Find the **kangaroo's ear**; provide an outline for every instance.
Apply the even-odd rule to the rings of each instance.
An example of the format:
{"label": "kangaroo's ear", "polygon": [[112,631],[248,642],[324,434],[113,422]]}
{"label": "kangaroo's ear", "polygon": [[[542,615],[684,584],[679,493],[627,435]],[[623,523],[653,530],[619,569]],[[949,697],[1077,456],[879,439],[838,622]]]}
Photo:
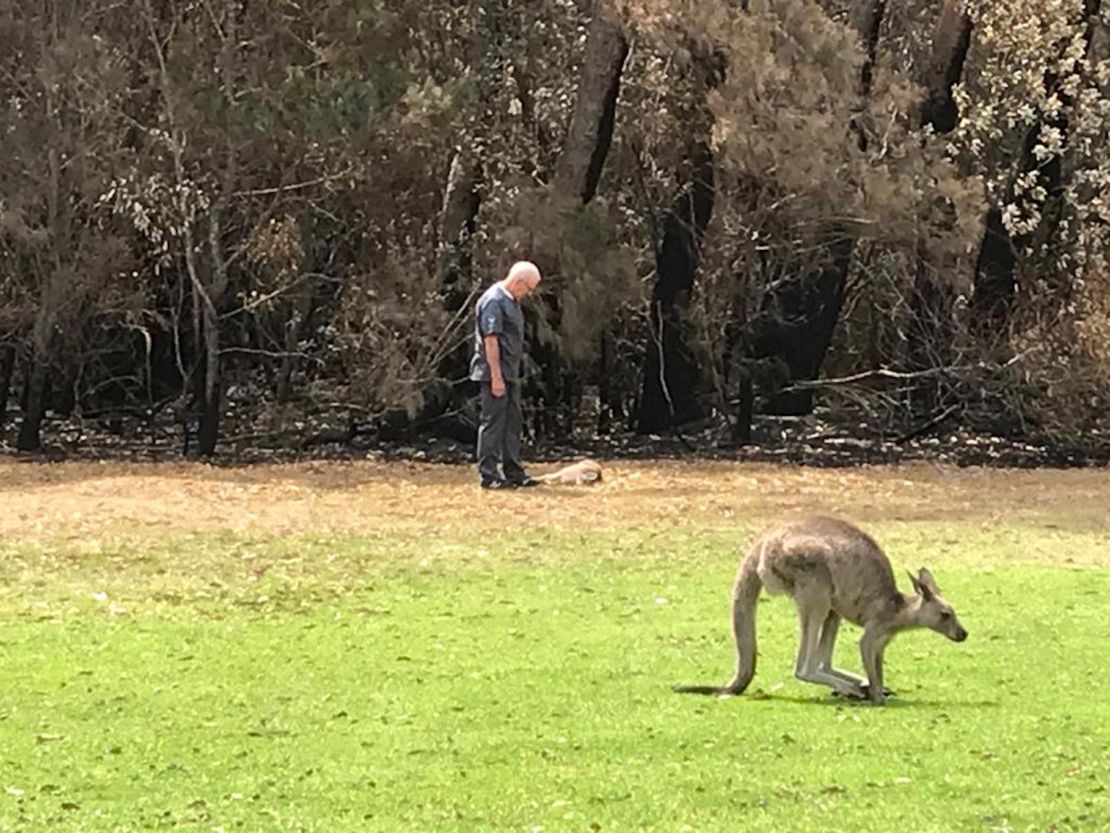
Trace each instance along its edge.
{"label": "kangaroo's ear", "polygon": [[920,582],[919,578],[909,571],[907,571],[913,587],[914,591],[928,601],[931,597],[926,587]]}
{"label": "kangaroo's ear", "polygon": [[917,575],[906,570],[909,575],[909,579],[914,585],[914,592],[927,602],[931,602],[936,594],[931,589],[928,581],[921,581],[921,573],[926,573],[929,571],[923,568]]}
{"label": "kangaroo's ear", "polygon": [[[917,584],[920,584],[923,589],[928,592],[929,597],[942,595],[932,575],[928,569],[921,567],[917,577]],[[923,597],[926,594],[922,592]]]}

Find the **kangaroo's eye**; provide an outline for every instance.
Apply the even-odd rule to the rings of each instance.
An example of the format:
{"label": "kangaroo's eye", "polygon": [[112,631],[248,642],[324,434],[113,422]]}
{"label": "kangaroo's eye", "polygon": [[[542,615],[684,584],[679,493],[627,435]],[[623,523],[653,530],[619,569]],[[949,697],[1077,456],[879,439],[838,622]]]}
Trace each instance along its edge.
{"label": "kangaroo's eye", "polygon": [[940,616],[941,620],[947,621],[952,618],[952,613],[948,611],[943,611]]}

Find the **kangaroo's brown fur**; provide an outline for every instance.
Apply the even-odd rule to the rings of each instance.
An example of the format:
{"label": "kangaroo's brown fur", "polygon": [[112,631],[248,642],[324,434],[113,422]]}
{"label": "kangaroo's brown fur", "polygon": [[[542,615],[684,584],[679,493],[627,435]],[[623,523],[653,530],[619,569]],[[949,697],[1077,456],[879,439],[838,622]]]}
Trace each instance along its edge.
{"label": "kangaroo's brown fur", "polygon": [[[883,688],[883,651],[894,635],[905,629],[928,627],[959,643],[969,635],[941,594],[930,572],[922,567],[911,579],[916,594],[908,595],[898,592],[890,561],[872,537],[845,521],[816,517],[779,525],[758,537],[742,562],[733,592],[732,621],[738,659],[735,677],[725,686],[676,686],[678,692],[724,695],[741,694],[753,679],[756,663],[755,613],[760,590],[793,596],[801,623],[801,642],[795,667],[797,678],[829,687],[841,695],[883,703],[888,693]],[[834,668],[831,660],[841,618],[863,627],[860,652],[867,679]]]}

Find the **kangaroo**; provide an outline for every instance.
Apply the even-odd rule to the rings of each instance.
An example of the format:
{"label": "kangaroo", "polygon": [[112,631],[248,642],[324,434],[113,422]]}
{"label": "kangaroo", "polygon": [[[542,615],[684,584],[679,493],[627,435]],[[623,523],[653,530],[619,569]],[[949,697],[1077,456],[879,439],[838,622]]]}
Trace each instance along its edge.
{"label": "kangaroo", "polygon": [[[915,595],[899,593],[889,559],[871,537],[850,523],[830,518],[816,517],[782,524],[758,536],[740,566],[733,594],[732,624],[738,658],[735,676],[724,686],[675,686],[675,692],[730,696],[742,693],[752,681],[756,665],[756,604],[762,587],[770,593],[793,596],[801,623],[801,640],[794,673],[801,680],[827,686],[840,695],[881,704],[892,693],[883,688],[883,650],[898,632],[913,628],[929,628],[958,643],[969,636],[927,569],[921,568],[916,576],[910,574]],[[832,658],[841,618],[864,628],[859,646],[867,679],[832,667]]]}
{"label": "kangaroo", "polygon": [[602,481],[602,467],[595,460],[585,459],[547,474],[537,476],[536,479],[545,483],[554,483],[576,485],[592,485]]}

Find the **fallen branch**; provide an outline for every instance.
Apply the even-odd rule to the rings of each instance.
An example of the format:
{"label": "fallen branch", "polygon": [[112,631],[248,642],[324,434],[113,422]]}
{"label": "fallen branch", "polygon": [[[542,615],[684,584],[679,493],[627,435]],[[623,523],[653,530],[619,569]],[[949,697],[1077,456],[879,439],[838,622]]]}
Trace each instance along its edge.
{"label": "fallen branch", "polygon": [[784,388],[781,392],[788,392],[808,390],[852,384],[879,379],[889,379],[901,381],[910,381],[939,376],[951,376],[976,371],[998,372],[1006,369],[1018,363],[1041,346],[1037,345],[1012,357],[1002,364],[981,361],[972,364],[935,367],[917,371],[900,371],[883,368],[861,372],[847,376],[828,379],[798,381]]}

